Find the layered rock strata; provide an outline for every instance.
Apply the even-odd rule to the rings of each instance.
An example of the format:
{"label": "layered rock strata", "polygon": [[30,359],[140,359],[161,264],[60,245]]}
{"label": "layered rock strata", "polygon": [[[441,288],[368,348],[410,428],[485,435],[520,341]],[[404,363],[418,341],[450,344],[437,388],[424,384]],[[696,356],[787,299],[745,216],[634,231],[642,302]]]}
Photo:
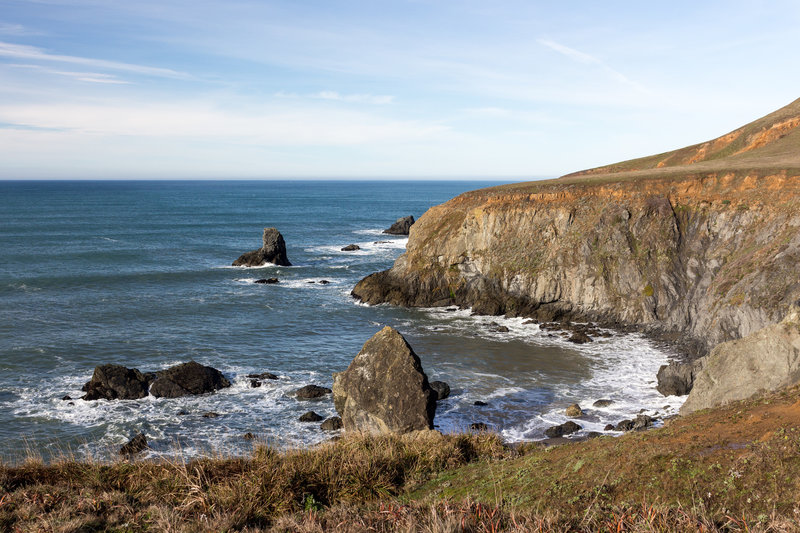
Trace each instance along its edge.
{"label": "layered rock strata", "polygon": [[657,175],[648,178],[557,180],[499,187],[466,193],[425,213],[416,223],[405,252],[389,270],[373,274],[357,284],[352,295],[365,302],[421,307],[458,305],[482,314],[536,317],[541,320],[591,320],[610,325],[634,324],[675,338],[694,339],[696,352],[704,353],[720,342],[743,337],[781,319],[800,294],[800,277],[796,276],[800,257],[800,171],[767,169]]}

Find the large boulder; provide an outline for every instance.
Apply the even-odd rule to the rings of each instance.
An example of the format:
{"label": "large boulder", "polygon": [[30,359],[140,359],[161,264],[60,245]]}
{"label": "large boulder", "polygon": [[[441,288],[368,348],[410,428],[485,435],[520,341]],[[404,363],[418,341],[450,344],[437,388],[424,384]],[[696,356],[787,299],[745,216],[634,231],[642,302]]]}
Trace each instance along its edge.
{"label": "large boulder", "polygon": [[281,266],[291,266],[286,253],[286,246],[283,237],[275,227],[264,228],[263,237],[263,244],[261,248],[241,255],[237,260],[233,262],[232,266],[261,266],[267,263],[271,263]]}
{"label": "large boulder", "polygon": [[745,399],[761,391],[772,391],[800,382],[800,303],[792,305],[786,317],[779,323],[768,326],[746,337],[717,345],[706,358],[704,368],[696,374],[692,390],[680,410],[680,414],[687,414],[697,410],[721,405],[730,401]]}
{"label": "large boulder", "polygon": [[109,400],[120,399],[139,399],[148,395],[148,387],[154,376],[143,374],[138,369],[130,369],[120,365],[110,364],[96,366],[90,381],[85,384],[82,389],[87,394],[81,398],[87,400],[105,399]]}
{"label": "large boulder", "polygon": [[372,433],[405,433],[417,430],[427,430],[433,427],[437,394],[431,388],[418,356],[398,331],[387,326],[368,340],[345,371],[334,374],[333,393],[335,407],[342,419],[345,431],[360,431]]}
{"label": "large boulder", "polygon": [[673,395],[678,396],[688,395],[692,388],[696,374],[703,368],[705,357],[689,363],[679,363],[675,361],[670,361],[668,365],[662,365],[657,374],[657,384],[656,388],[662,395],[667,396]]}
{"label": "large boulder", "polygon": [[386,234],[399,235],[409,235],[409,231],[411,226],[416,222],[413,216],[405,216],[407,217],[400,218],[387,229],[382,232]]}
{"label": "large boulder", "polygon": [[213,392],[231,385],[221,372],[211,367],[202,365],[193,361],[177,365],[157,373],[157,377],[150,388],[150,393],[156,397],[174,398],[189,395],[195,395]]}

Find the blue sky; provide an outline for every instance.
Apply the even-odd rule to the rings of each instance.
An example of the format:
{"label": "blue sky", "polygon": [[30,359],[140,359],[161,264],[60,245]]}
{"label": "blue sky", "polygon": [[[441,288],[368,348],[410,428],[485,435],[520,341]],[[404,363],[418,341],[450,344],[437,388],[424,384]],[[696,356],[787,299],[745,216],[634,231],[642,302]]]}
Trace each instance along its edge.
{"label": "blue sky", "polygon": [[452,1],[208,1],[0,0],[0,179],[57,178],[496,178],[519,180],[550,176],[688,145],[720,135],[800,97],[800,71],[795,64],[800,45],[800,1],[625,2]]}

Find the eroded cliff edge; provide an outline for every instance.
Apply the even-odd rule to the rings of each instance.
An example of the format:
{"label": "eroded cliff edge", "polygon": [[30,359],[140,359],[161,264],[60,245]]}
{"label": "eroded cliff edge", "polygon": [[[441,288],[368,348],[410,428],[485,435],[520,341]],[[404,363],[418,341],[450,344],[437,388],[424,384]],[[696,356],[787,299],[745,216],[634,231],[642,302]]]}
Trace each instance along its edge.
{"label": "eroded cliff edge", "polygon": [[412,227],[406,251],[389,270],[368,276],[355,287],[352,295],[370,304],[385,303],[406,306],[471,306],[477,313],[535,317],[544,320],[595,320],[611,324],[639,325],[653,332],[666,333],[696,341],[696,350],[703,353],[720,342],[741,337],[782,319],[792,302],[800,298],[800,279],[797,275],[800,253],[800,171],[770,169],[656,176],[633,180],[554,180],[469,192],[431,209]]}

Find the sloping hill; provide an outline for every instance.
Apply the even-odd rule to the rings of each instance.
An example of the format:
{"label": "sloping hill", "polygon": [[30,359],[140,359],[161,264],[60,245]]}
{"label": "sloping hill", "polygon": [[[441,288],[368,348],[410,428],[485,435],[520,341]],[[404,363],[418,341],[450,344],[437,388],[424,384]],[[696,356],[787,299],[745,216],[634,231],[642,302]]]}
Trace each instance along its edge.
{"label": "sloping hill", "polygon": [[800,168],[800,98],[783,108],[713,140],[672,151],[568,174],[561,179],[591,176],[608,176],[621,173],[650,174],[673,174],[677,172],[702,172],[749,169]]}

